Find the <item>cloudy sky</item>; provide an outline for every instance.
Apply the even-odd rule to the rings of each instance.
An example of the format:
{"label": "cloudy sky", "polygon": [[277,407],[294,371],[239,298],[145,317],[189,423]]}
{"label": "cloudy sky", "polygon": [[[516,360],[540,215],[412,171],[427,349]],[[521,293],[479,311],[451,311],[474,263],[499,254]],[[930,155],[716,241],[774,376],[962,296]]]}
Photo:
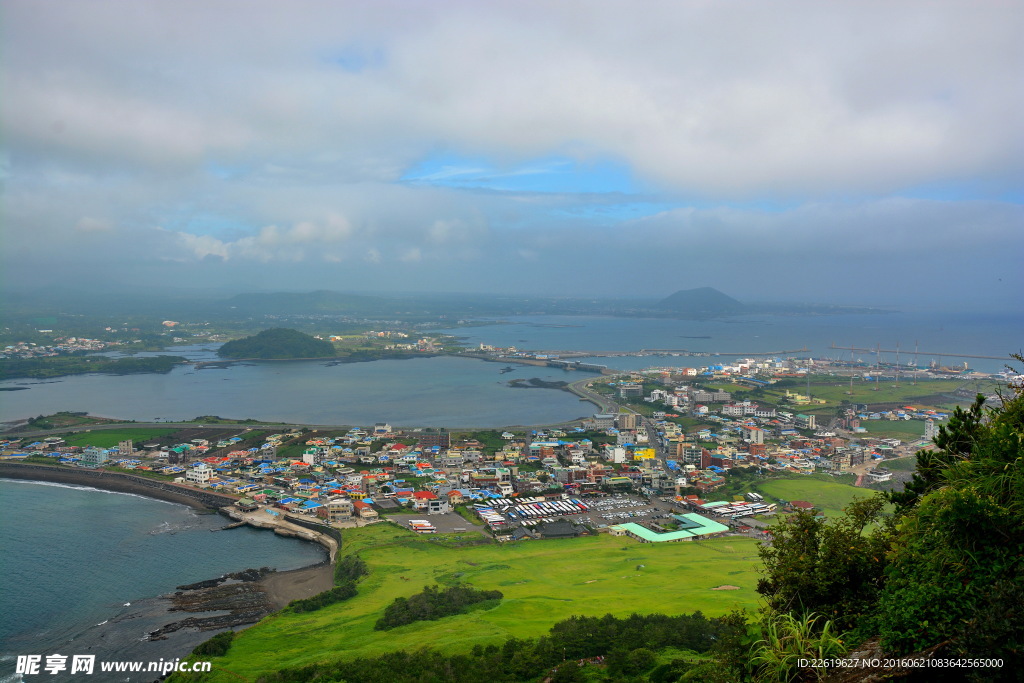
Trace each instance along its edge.
{"label": "cloudy sky", "polygon": [[712,285],[742,300],[799,300],[903,305],[974,298],[1019,310],[1024,283],[1024,87],[1024,4],[1010,0],[948,2],[512,1],[507,2],[184,0],[0,0],[0,145],[2,264],[8,288],[35,282],[208,286],[238,290],[459,291],[574,296],[663,296],[677,289]]}

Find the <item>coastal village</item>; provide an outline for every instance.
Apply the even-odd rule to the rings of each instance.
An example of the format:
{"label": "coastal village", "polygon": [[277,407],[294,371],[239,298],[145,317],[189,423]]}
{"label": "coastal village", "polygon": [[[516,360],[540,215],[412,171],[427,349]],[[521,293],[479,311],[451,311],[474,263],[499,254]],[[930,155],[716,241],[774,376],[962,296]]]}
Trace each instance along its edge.
{"label": "coastal village", "polygon": [[[884,461],[908,455],[929,443],[948,413],[911,405],[880,411],[850,402],[823,426],[810,408],[827,401],[786,388],[774,404],[740,399],[718,385],[727,380],[735,388],[767,388],[784,379],[802,376],[793,361],[747,359],[731,365],[665,369],[601,376],[586,384],[602,406],[615,408],[571,426],[543,429],[511,429],[476,433],[476,438],[443,430],[399,429],[385,422],[330,433],[300,428],[273,433],[227,426],[138,443],[126,438],[115,448],[70,444],[61,436],[0,442],[6,460],[29,460],[79,468],[112,470],[161,480],[183,487],[232,496],[237,519],[267,527],[291,519],[342,529],[389,520],[421,534],[479,530],[500,541],[569,537],[590,533],[623,534],[642,542],[684,541],[725,534],[765,535],[773,515],[815,505],[801,500],[770,500],[741,484],[746,478],[779,475],[853,475],[858,486],[883,485],[893,477]],[[924,422],[924,437],[905,439],[871,437],[861,425],[876,420]]]}

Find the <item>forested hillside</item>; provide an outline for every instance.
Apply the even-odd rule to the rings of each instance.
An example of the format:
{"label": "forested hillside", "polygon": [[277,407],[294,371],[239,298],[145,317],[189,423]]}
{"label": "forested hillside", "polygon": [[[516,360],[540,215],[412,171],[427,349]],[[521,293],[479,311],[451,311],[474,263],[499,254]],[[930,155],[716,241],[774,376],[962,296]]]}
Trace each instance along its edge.
{"label": "forested hillside", "polygon": [[242,359],[286,359],[331,357],[337,354],[331,343],[292,329],[282,328],[272,328],[251,336],[225,343],[217,352],[220,357]]}

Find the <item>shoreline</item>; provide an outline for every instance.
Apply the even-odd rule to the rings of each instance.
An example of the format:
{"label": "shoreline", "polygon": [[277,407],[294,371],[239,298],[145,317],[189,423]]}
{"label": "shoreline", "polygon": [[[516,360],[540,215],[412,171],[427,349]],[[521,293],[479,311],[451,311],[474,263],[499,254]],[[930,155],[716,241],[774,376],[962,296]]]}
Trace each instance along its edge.
{"label": "shoreline", "polygon": [[234,497],[122,473],[99,470],[85,470],[7,461],[0,461],[0,478],[84,486],[102,490],[132,494],[187,506],[202,511],[218,513],[257,529],[268,529],[281,536],[292,537],[318,544],[328,552],[327,564],[332,564],[340,547],[340,535],[336,539],[330,532],[308,527],[303,519],[297,523],[284,516],[280,517],[256,518],[254,514],[243,513],[231,506],[239,500]]}
{"label": "shoreline", "polygon": [[[108,636],[119,640],[118,648],[126,659],[145,659],[157,657],[185,657],[200,643],[225,630],[242,630],[279,611],[295,600],[311,597],[334,587],[334,559],[340,542],[326,535],[284,520],[279,525],[273,520],[239,520],[254,528],[272,530],[278,535],[316,543],[326,551],[322,560],[307,566],[268,573],[254,582],[258,592],[264,594],[271,611],[256,619],[219,628],[201,629],[190,626],[176,628],[163,639],[134,642],[134,634],[129,640],[121,630],[125,624],[135,624],[141,608],[154,629],[162,629],[188,618],[187,614],[173,609],[175,589],[172,585],[162,592],[140,600],[138,607],[130,608],[125,614],[91,627],[86,623],[80,646],[102,646]],[[65,484],[134,495],[188,506],[199,511],[216,512],[233,519],[240,514],[228,506],[234,499],[189,489],[173,491],[151,485],[165,482],[138,482],[138,477],[94,470],[78,471],[55,467],[17,463],[0,462],[0,478],[30,482]],[[198,618],[216,612],[193,614]]]}
{"label": "shoreline", "polygon": [[167,482],[147,479],[132,475],[101,470],[72,469],[63,467],[6,461],[0,461],[0,477],[13,479],[77,485],[115,492],[133,494],[188,506],[199,510],[214,511],[234,503],[237,499],[229,496],[186,487]]}

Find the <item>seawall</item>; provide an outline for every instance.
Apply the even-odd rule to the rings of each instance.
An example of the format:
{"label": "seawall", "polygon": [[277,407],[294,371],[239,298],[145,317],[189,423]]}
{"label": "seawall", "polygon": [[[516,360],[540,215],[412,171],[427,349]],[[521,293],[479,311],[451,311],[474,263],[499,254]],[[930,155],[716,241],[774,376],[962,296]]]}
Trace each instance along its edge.
{"label": "seawall", "polygon": [[0,461],[0,477],[4,478],[61,483],[92,487],[105,490],[140,495],[189,506],[199,509],[212,510],[219,509],[236,502],[237,499],[230,496],[190,488],[169,483],[126,474],[99,470],[78,469],[4,461]]}
{"label": "seawall", "polygon": [[340,531],[324,527],[289,515],[269,516],[261,511],[253,513],[244,513],[235,508],[223,508],[222,512],[232,519],[244,522],[250,526],[256,528],[273,530],[275,534],[287,537],[292,537],[311,542],[317,543],[324,547],[329,553],[329,562],[333,564],[334,560],[341,545],[341,536]]}

